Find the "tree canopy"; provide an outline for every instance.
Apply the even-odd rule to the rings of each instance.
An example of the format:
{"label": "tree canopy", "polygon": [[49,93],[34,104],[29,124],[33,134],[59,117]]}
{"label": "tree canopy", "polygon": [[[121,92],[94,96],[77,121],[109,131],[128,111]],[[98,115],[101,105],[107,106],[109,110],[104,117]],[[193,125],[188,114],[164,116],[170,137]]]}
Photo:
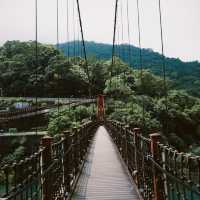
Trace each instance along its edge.
{"label": "tree canopy", "polygon": [[[161,72],[161,67],[159,63],[154,63],[154,66],[160,66],[155,68],[146,61],[142,64],[146,65],[142,71],[137,68],[137,64],[131,68],[129,65],[116,56],[114,59],[115,63],[113,66],[110,59],[99,60],[94,55],[88,56],[89,81],[85,65],[85,61],[80,57],[66,57],[63,52],[58,50],[52,45],[39,44],[39,56],[38,65],[36,65],[35,48],[35,42],[31,41],[27,42],[11,41],[7,41],[0,49],[0,88],[3,88],[4,96],[40,96],[51,97],[88,96],[88,88],[90,85],[93,97],[100,92],[106,94],[106,114],[108,118],[118,120],[133,126],[143,127],[145,133],[148,134],[156,131],[161,132],[166,141],[180,150],[190,150],[194,152],[198,151],[196,147],[200,138],[200,98],[191,95],[191,90],[196,91],[196,86],[185,90],[177,88],[177,82],[181,79],[175,80],[184,71],[180,69],[181,61],[177,60],[169,60],[168,64],[172,64],[176,69],[171,70],[166,81],[168,92],[164,90],[164,84],[162,76],[158,76]],[[53,134],[67,127],[72,127],[73,123],[68,122],[78,122],[90,116],[92,108],[80,107],[72,112],[64,111],[59,115],[52,114],[48,127],[49,132]],[[153,56],[155,53],[145,50],[148,56]],[[188,66],[198,66],[198,63],[188,63]],[[159,54],[155,54],[159,59]],[[190,76],[194,76],[193,71]],[[101,56],[105,58],[106,54]],[[165,95],[167,93],[167,100]]]}

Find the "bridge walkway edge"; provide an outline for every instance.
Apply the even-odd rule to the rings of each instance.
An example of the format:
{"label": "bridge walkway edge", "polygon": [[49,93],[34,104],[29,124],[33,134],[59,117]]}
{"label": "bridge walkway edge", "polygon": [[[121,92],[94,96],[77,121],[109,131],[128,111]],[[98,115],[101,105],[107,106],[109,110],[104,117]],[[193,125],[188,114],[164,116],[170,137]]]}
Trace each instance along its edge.
{"label": "bridge walkway edge", "polygon": [[72,197],[72,200],[140,200],[141,198],[138,193],[138,191],[132,181],[119,154],[115,145],[107,131],[102,125],[98,129],[93,140],[90,151],[86,160],[81,174]]}

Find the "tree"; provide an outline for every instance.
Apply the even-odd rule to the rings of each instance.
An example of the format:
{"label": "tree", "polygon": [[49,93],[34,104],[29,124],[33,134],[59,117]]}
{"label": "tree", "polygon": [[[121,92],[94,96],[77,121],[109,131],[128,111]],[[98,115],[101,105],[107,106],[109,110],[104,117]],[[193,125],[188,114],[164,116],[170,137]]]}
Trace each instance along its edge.
{"label": "tree", "polygon": [[[144,70],[141,72],[140,70],[136,70],[134,71],[135,81],[135,90],[137,93],[138,94],[142,94],[147,95],[153,97],[161,97],[165,94],[164,87],[164,82],[162,78],[153,74],[149,71],[148,70]],[[169,90],[171,86],[171,83],[168,79],[166,82],[168,90]]]}
{"label": "tree", "polygon": [[122,76],[118,75],[120,76],[115,76],[111,78],[112,79],[106,81],[106,89],[105,87],[104,93],[110,96],[111,95],[112,97],[121,98],[125,98],[125,99],[130,96],[133,92],[130,87],[126,84],[122,77]]}

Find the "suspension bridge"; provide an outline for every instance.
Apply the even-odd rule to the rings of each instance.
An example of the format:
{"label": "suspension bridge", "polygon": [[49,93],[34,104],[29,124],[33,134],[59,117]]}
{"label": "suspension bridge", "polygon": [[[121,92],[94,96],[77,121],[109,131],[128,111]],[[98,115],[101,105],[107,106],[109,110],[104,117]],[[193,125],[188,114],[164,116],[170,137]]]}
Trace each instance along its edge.
{"label": "suspension bridge", "polygon": [[159,199],[157,200],[172,199],[199,199],[200,193],[199,189],[200,175],[200,158],[196,156],[180,153],[172,148],[160,142],[160,134],[154,133],[147,138],[143,136],[141,129],[129,127],[128,125],[115,121],[105,120],[103,99],[101,95],[98,99],[97,120],[88,122],[70,131],[65,131],[61,134],[59,139],[46,136],[41,141],[41,148],[31,156],[19,162],[7,164],[1,167],[1,193],[2,199],[42,199],[46,200],[57,199],[130,199],[138,200],[141,199],[148,200]]}
{"label": "suspension bridge", "polygon": [[[142,127],[131,127],[127,124],[106,119],[106,102],[105,98],[98,89],[98,87],[92,84],[88,64],[85,44],[84,39],[84,32],[81,15],[81,9],[79,4],[79,0],[76,0],[82,44],[82,52],[84,60],[84,67],[86,71],[88,82],[88,99],[81,101],[71,101],[75,105],[96,103],[96,110],[97,116],[95,120],[88,121],[73,129],[64,131],[56,137],[44,136],[41,140],[41,145],[38,151],[26,158],[12,163],[4,164],[0,166],[0,199],[5,200],[66,200],[70,199],[79,200],[87,199],[96,200],[189,200],[196,200],[200,199],[200,157],[180,152],[161,142],[161,135],[158,133],[152,133],[148,136],[144,136]],[[28,118],[33,115],[37,117],[42,114],[49,112],[50,108],[38,107],[38,96],[35,96],[36,107],[15,112],[0,113],[0,121],[8,121],[20,118]],[[168,111],[168,103],[166,79],[166,68],[164,52],[161,1],[159,0],[160,32],[162,49],[163,85],[165,93],[166,103],[165,109]],[[115,8],[112,55],[112,61],[110,73],[112,75],[115,66],[116,46],[116,38],[119,0],[116,0]],[[38,50],[38,1],[35,0],[36,28],[35,48],[36,68],[37,70],[39,57]],[[141,50],[141,33],[140,10],[139,0],[137,0],[138,24],[138,34],[140,48]],[[59,0],[57,0],[57,49],[59,46]],[[97,100],[91,99],[91,90],[95,88],[98,91]],[[142,50],[140,51],[141,82],[143,82]],[[61,99],[59,96],[57,106],[59,113]],[[36,83],[38,78],[38,73],[36,69]],[[127,16],[129,16],[128,9]]]}
{"label": "suspension bridge", "polygon": [[[0,128],[4,128],[3,129],[7,128],[14,127],[19,129],[23,127],[25,128],[27,126],[28,128],[45,124],[47,123],[45,118],[48,118],[48,114],[54,111],[58,109],[56,108],[63,109],[67,107],[65,106],[72,108],[77,107],[83,105],[87,105],[94,104],[96,100],[92,99],[69,99],[71,98],[59,100],[59,104],[58,106],[55,102],[55,99],[44,98],[46,99],[44,99],[46,102],[51,101],[49,102],[54,102],[55,104],[54,104],[47,106],[38,106],[38,105],[21,109],[17,109],[16,111],[8,111],[0,112]],[[25,121],[27,123],[24,123],[24,119]],[[6,98],[9,99],[11,98]],[[26,125],[24,126],[21,125]]]}

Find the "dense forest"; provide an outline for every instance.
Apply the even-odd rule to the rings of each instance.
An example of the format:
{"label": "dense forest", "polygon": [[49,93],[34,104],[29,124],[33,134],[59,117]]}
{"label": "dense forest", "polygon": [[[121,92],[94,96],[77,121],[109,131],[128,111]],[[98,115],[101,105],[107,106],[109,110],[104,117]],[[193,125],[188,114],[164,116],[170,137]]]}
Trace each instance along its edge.
{"label": "dense forest", "polygon": [[[185,89],[191,94],[196,96],[200,96],[200,79],[199,81],[200,73],[200,63],[196,61],[192,62],[184,62],[179,59],[175,58],[166,58],[166,74],[170,79],[175,81],[176,87],[178,89]],[[134,46],[130,46],[126,44],[121,45],[116,45],[116,52],[117,56],[121,58],[125,63],[130,63],[132,67],[136,69],[140,68],[140,49]],[[162,76],[163,73],[162,68],[162,55],[156,52],[151,49],[142,49],[142,61],[143,67],[150,70],[157,75]],[[96,56],[97,59],[102,59],[106,60],[111,58],[112,46],[113,45],[91,42],[86,42],[86,48],[88,55],[92,56]],[[61,46],[59,47],[64,51],[66,55],[69,53],[70,55],[74,55],[78,54],[78,50],[81,45],[79,41],[67,43],[59,45]],[[128,54],[130,49],[130,55]]]}
{"label": "dense forest", "polygon": [[36,66],[35,46],[35,42],[26,42],[12,41],[10,42],[6,42],[4,46],[0,48],[0,86],[3,90],[4,96],[46,96],[44,97],[57,96],[82,95],[86,93],[85,89],[87,84],[87,78],[85,73],[83,69],[77,64],[81,65],[81,61],[78,57],[75,64],[72,57],[69,61],[62,53],[61,53],[55,49],[53,45],[45,45],[39,44],[39,51],[38,62]]}
{"label": "dense forest", "polygon": [[[24,42],[12,41],[5,43],[4,47],[0,47],[0,67],[1,73],[0,86],[3,90],[5,96],[25,96],[36,95],[41,96],[45,95],[52,96],[76,95],[78,90],[81,93],[77,95],[84,95],[85,91],[83,91],[84,85],[88,85],[86,72],[78,73],[84,68],[79,68],[79,63],[78,59],[75,60],[77,65],[71,65],[70,62],[74,63],[73,58],[66,61],[64,54],[59,54],[57,50],[51,45],[39,45],[39,60],[38,69],[34,68],[36,64],[35,59],[35,46],[34,42]],[[174,81],[174,85],[176,89],[183,89],[193,96],[200,96],[200,82],[199,78],[200,74],[200,62],[182,62],[181,60],[172,58],[166,58],[166,72],[169,79]],[[162,56],[158,53],[154,52],[149,49],[142,49],[142,61],[144,69],[148,69],[156,75],[162,76]],[[86,50],[91,62],[96,59],[105,61],[111,58],[112,46],[107,44],[100,44],[92,42],[86,42]],[[139,48],[131,46],[131,59],[129,59],[128,53],[123,53],[127,51],[128,52],[129,46],[127,45],[116,46],[116,53],[123,49],[123,51],[118,57],[127,63],[131,62],[131,67],[137,70],[140,66],[139,57]],[[81,43],[76,41],[64,44],[60,44],[60,47],[66,55],[79,57],[82,53],[81,49]],[[56,73],[66,62],[69,66],[64,69],[66,70],[63,76],[58,77]],[[73,77],[74,84],[71,84],[69,88],[66,88],[70,83],[65,82],[70,76]],[[36,90],[36,73],[39,86]],[[80,85],[80,79],[84,79]],[[57,89],[60,84],[59,91]],[[64,84],[65,88],[61,88]]]}
{"label": "dense forest", "polygon": [[[65,55],[62,51],[58,51],[53,45],[49,45],[39,44],[39,60],[37,65],[35,54],[35,42],[30,42],[11,41],[6,43],[0,49],[0,87],[3,89],[4,95],[13,96],[29,96],[33,95],[44,96],[88,96],[88,88],[91,87],[92,96],[102,91],[106,96],[106,114],[108,118],[118,120],[128,124],[133,127],[143,127],[143,131],[147,134],[157,131],[161,132],[164,140],[179,150],[193,152],[200,155],[199,141],[200,137],[200,99],[188,93],[196,90],[197,84],[192,87],[188,85],[189,91],[177,88],[177,82],[182,80],[181,78],[176,81],[168,75],[167,84],[168,92],[167,111],[166,108],[166,101],[162,77],[153,73],[152,70],[157,68],[152,67],[144,62],[144,69],[141,77],[141,72],[136,65],[131,68],[128,64],[118,57],[115,57],[115,65],[112,69],[112,74],[110,73],[111,69],[111,61],[108,55],[107,59],[96,59],[94,55],[88,57],[89,78],[86,72],[85,61],[79,56],[74,57]],[[64,111],[59,114],[51,114],[48,130],[51,134],[55,134],[62,130],[73,126],[76,122],[88,117],[94,112],[93,107],[81,107],[73,111]],[[178,64],[172,68],[177,74],[181,73],[187,77],[189,72],[190,65],[192,71],[190,77],[192,76],[192,81],[198,74],[198,69],[199,63],[184,63],[174,58],[174,63]],[[161,59],[160,55],[154,53],[149,50],[143,50],[143,52],[149,52],[149,57],[156,55]],[[99,45],[105,48],[103,51],[106,55],[106,45]],[[188,71],[184,72],[185,67],[188,66]],[[173,59],[166,59],[172,63]],[[157,62],[157,66],[160,70],[161,68]],[[154,58],[156,62],[161,61]],[[88,50],[89,54],[93,52]],[[181,68],[181,64],[185,65]],[[95,46],[95,43],[90,44]]]}

